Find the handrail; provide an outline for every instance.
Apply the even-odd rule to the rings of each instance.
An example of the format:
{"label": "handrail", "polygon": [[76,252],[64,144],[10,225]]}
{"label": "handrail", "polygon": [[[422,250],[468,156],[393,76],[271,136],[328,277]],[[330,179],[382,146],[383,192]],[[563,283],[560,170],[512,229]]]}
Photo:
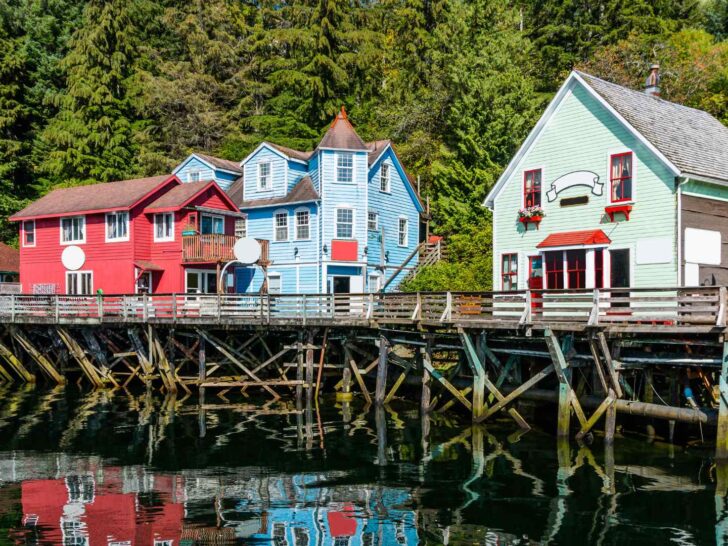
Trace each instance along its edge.
{"label": "handrail", "polygon": [[0,294],[0,320],[7,322],[39,323],[160,322],[199,322],[222,323],[237,322],[268,324],[279,322],[307,324],[322,322],[354,325],[370,321],[398,324],[452,325],[490,323],[516,328],[538,325],[567,324],[587,328],[618,326],[661,326],[714,328],[725,329],[728,310],[728,290],[724,287],[698,287],[694,288],[612,288],[565,290],[521,290],[517,291],[336,294],[239,294],[61,295]]}

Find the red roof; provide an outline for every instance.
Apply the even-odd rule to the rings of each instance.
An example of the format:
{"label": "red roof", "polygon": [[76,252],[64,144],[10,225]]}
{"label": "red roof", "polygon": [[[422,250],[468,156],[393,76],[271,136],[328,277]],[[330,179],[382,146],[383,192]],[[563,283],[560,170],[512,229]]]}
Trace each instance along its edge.
{"label": "red roof", "polygon": [[20,259],[19,258],[19,251],[5,244],[0,242],[0,272],[11,272],[15,273],[19,272]]}
{"label": "red roof", "polygon": [[575,246],[583,246],[605,244],[611,243],[609,237],[601,230],[590,230],[555,233],[547,236],[536,248]]}
{"label": "red roof", "polygon": [[231,200],[227,194],[213,181],[199,181],[186,183],[176,186],[161,196],[145,208],[145,213],[170,211],[180,209],[188,204],[201,194],[211,188],[215,190],[231,211],[238,211],[237,207]]}

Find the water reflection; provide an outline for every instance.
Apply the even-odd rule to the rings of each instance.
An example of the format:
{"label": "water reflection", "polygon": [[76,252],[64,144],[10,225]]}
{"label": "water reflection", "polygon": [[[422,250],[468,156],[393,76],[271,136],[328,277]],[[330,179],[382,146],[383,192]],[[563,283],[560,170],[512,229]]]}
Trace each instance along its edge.
{"label": "water reflection", "polygon": [[714,466],[707,453],[622,440],[614,446],[576,446],[537,432],[516,435],[510,425],[474,426],[449,414],[435,414],[421,420],[414,404],[375,409],[352,403],[323,402],[320,408],[290,404],[232,404],[187,397],[160,397],[121,390],[78,396],[71,389],[10,394],[0,402],[0,535],[21,544],[126,545],[171,545],[261,543],[291,546],[356,545],[588,543],[592,544],[635,543],[724,544],[728,539],[728,513],[725,507],[726,469]]}

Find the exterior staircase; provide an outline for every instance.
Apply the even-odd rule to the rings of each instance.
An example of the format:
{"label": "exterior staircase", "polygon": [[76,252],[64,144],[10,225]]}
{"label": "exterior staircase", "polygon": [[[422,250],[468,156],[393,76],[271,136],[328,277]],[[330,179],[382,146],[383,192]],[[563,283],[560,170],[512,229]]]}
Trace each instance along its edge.
{"label": "exterior staircase", "polygon": [[409,269],[405,276],[398,281],[397,285],[415,278],[423,268],[430,266],[447,259],[446,247],[442,238],[434,236],[428,241],[420,243],[413,253],[394,271],[385,283],[381,290],[384,291],[404,269],[406,269],[416,256],[418,257],[417,263]]}

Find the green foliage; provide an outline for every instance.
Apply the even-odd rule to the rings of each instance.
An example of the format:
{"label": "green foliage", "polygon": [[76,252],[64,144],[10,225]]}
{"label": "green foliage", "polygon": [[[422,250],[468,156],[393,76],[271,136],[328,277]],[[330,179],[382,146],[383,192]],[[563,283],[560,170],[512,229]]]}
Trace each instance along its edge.
{"label": "green foliage", "polygon": [[526,0],[517,3],[498,0],[315,0],[241,2],[225,0],[0,0],[0,239],[13,241],[17,229],[3,220],[29,200],[58,185],[74,185],[168,171],[194,149],[238,160],[265,139],[303,150],[313,147],[343,104],[361,136],[367,140],[391,138],[410,173],[420,177],[422,192],[431,205],[431,231],[446,236],[451,260],[424,271],[404,288],[415,290],[436,289],[473,290],[491,287],[491,230],[483,200],[567,73],[576,66],[625,85],[641,88],[649,63],[661,62],[664,97],[707,110],[728,123],[728,0]]}

